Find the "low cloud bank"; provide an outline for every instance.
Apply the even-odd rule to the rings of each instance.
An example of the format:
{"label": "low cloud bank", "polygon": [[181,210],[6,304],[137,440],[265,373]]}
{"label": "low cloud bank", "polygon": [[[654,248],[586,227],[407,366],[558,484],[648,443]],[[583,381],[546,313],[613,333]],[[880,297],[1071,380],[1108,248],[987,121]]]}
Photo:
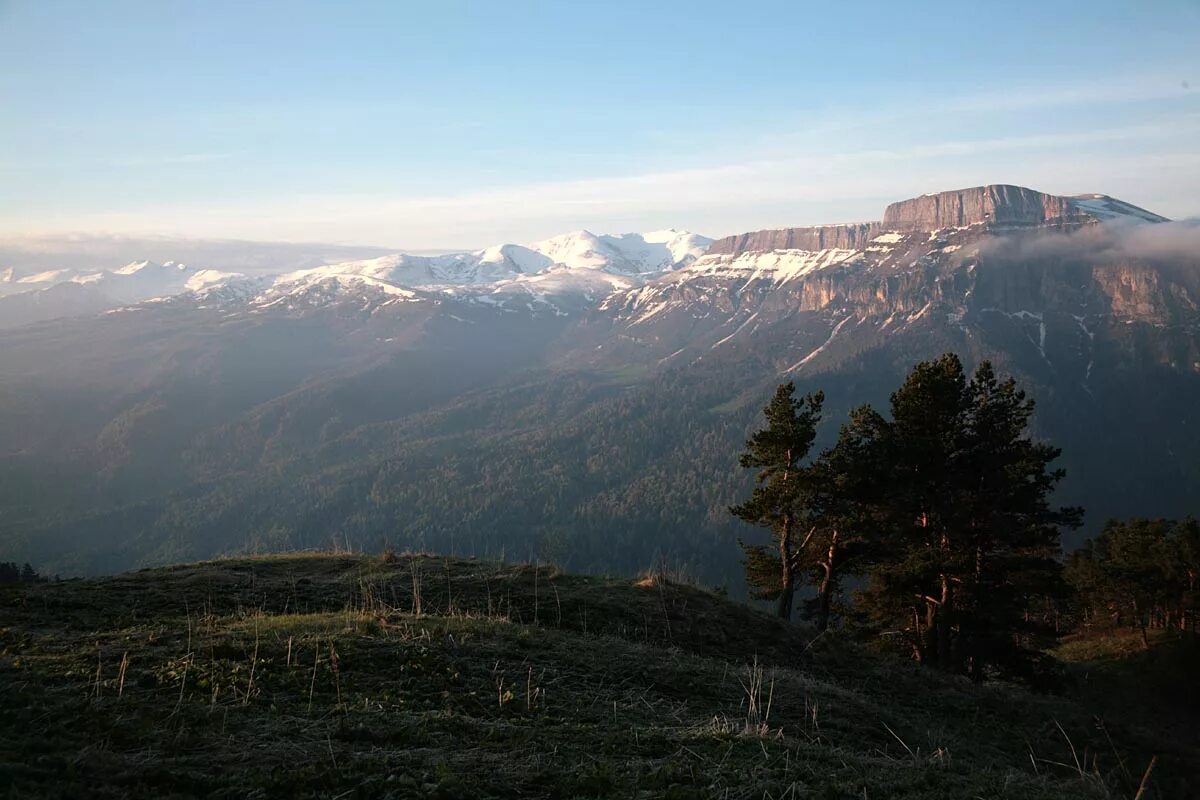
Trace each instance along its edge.
{"label": "low cloud bank", "polygon": [[99,270],[115,268],[133,261],[148,260],[161,262],[172,260],[198,268],[208,268],[252,274],[269,274],[319,266],[340,261],[375,257],[396,251],[386,248],[315,243],[283,243],[195,239],[172,237],[137,237],[90,235],[0,236],[0,270],[12,268],[21,275],[55,269]]}
{"label": "low cloud bank", "polygon": [[1020,235],[999,236],[986,242],[979,252],[985,257],[1007,260],[1060,259],[1078,262],[1110,263],[1135,260],[1156,265],[1200,266],[1200,219],[1164,223],[1140,224],[1113,222],[1085,227],[1067,232],[1048,232],[1036,236]]}

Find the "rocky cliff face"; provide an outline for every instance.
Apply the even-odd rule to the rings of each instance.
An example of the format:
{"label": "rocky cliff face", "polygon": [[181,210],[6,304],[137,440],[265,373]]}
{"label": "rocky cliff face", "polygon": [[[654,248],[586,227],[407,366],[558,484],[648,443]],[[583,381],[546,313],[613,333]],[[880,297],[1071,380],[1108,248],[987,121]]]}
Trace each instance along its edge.
{"label": "rocky cliff face", "polygon": [[1068,198],[1055,196],[1012,185],[990,185],[965,189],[942,192],[893,203],[885,211],[882,225],[885,230],[928,231],[982,224],[993,224],[1007,226],[1041,225],[1074,221],[1079,222],[1085,221],[1085,215],[1076,208]]}
{"label": "rocky cliff face", "polygon": [[1105,195],[1057,196],[1014,185],[996,184],[936,193],[892,203],[885,210],[882,221],[758,231],[726,237],[713,243],[706,253],[712,255],[738,255],[743,253],[788,250],[864,249],[878,235],[888,232],[930,232],[975,226],[986,228],[1044,227],[1057,229],[1095,223],[1117,218],[1128,218],[1142,222],[1166,221],[1162,217]]}
{"label": "rocky cliff face", "polygon": [[600,305],[598,319],[622,332],[618,342],[606,342],[598,358],[637,358],[649,351],[665,363],[768,355],[780,372],[810,371],[857,353],[884,348],[901,339],[931,337],[944,349],[983,350],[1029,360],[1028,368],[1066,376],[1090,392],[1094,364],[1104,357],[1114,364],[1156,365],[1200,374],[1200,255],[1177,247],[1170,255],[1132,246],[1125,227],[1089,227],[1121,216],[1151,224],[1164,218],[1106,196],[1058,197],[1015,186],[997,185],[939,193],[891,204],[881,222],[748,233],[720,240],[696,263],[638,289],[613,294]]}
{"label": "rocky cliff face", "polygon": [[783,250],[802,250],[817,251],[829,249],[860,249],[882,230],[879,222],[864,223],[765,230],[727,237],[714,242],[705,253],[709,255],[729,254],[735,255],[745,252]]}

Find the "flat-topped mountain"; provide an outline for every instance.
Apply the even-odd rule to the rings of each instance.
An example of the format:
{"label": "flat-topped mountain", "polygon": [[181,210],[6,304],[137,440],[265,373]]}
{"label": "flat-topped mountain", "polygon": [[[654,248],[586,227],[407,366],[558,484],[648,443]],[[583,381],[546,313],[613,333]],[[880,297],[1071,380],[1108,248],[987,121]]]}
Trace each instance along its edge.
{"label": "flat-topped mountain", "polygon": [[987,224],[1016,225],[1038,225],[1053,222],[1065,222],[1083,218],[1068,198],[1051,195],[1021,187],[1008,185],[989,185],[926,195],[890,204],[885,210],[882,224],[885,229],[927,231]]}
{"label": "flat-topped mountain", "polygon": [[1140,222],[1166,222],[1166,218],[1106,195],[1096,194],[1069,197],[1052,195],[1015,185],[995,184],[964,189],[939,192],[896,202],[887,206],[881,221],[767,230],[726,237],[714,242],[707,252],[712,255],[790,249],[812,250],[862,248],[877,234],[892,231],[919,231],[930,232],[974,226],[1075,226],[1123,218]]}
{"label": "flat-topped mountain", "polygon": [[[997,184],[929,194],[890,204],[884,212],[882,227],[886,230],[932,231],[976,225],[1009,226],[1066,225],[1095,223],[1123,215],[1141,221],[1164,222],[1166,218],[1103,195],[1087,195],[1076,197],[1055,196],[1018,186]],[[1110,201],[1112,205],[1105,207],[1103,201]]]}

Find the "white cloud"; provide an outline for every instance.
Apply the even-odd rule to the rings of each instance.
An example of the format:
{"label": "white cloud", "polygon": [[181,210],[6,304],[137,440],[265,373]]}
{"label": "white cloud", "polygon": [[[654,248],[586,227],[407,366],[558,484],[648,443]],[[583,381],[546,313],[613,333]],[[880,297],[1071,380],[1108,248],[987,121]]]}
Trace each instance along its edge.
{"label": "white cloud", "polygon": [[[8,214],[0,222],[0,230],[12,233],[93,231],[286,241],[335,241],[409,248],[474,247],[501,241],[529,240],[577,227],[612,230],[674,226],[719,235],[751,228],[877,218],[884,202],[924,192],[992,182],[1019,183],[1052,192],[1106,191],[1173,217],[1200,213],[1193,186],[1200,185],[1200,160],[1193,143],[1200,139],[1200,115],[1179,104],[1144,123],[977,138],[970,137],[890,147],[900,130],[912,141],[936,127],[925,115],[1053,107],[1057,105],[1133,102],[1184,93],[1159,77],[975,94],[908,109],[897,106],[819,117],[800,139],[787,146],[788,133],[767,131],[752,144],[751,152],[727,151],[707,165],[618,176],[517,184],[490,190],[421,195],[316,193],[302,196],[264,197],[228,202],[159,204],[78,215]],[[228,159],[228,153],[196,153],[129,161],[140,166]],[[834,131],[854,127],[869,134],[864,137],[838,136]]]}

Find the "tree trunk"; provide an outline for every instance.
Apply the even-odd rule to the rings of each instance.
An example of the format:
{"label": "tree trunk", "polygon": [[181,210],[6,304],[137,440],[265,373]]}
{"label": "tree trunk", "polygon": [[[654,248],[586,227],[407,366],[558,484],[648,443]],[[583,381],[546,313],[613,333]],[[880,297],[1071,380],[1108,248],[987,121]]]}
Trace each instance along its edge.
{"label": "tree trunk", "polygon": [[926,599],[925,627],[924,636],[925,640],[924,659],[922,663],[932,666],[937,666],[939,662],[938,641],[938,628],[939,620],[937,603],[932,599]]}
{"label": "tree trunk", "polygon": [[[953,599],[950,576],[947,572],[943,571],[940,576],[940,602],[938,607],[936,636],[937,664],[942,671],[951,672],[954,668],[954,659],[952,651],[952,639],[951,620],[953,609]],[[940,545],[943,559],[949,559],[950,544],[948,535],[944,531],[940,538]]]}
{"label": "tree trunk", "polygon": [[1134,623],[1138,626],[1143,649],[1148,650],[1149,646],[1146,615],[1142,612],[1136,599],[1132,601]]}
{"label": "tree trunk", "polygon": [[794,577],[791,547],[792,526],[793,522],[791,516],[787,515],[784,519],[780,537],[781,579],[781,590],[778,608],[778,616],[790,622],[794,600]]}
{"label": "tree trunk", "polygon": [[951,615],[953,599],[949,576],[944,573],[941,577],[941,602],[937,619],[937,639],[938,661],[940,668],[947,673],[954,670],[952,647]]}
{"label": "tree trunk", "polygon": [[837,530],[832,530],[826,559],[822,564],[824,575],[818,591],[819,604],[816,623],[819,631],[824,632],[828,626],[831,608],[831,597],[833,588],[839,535]]}

